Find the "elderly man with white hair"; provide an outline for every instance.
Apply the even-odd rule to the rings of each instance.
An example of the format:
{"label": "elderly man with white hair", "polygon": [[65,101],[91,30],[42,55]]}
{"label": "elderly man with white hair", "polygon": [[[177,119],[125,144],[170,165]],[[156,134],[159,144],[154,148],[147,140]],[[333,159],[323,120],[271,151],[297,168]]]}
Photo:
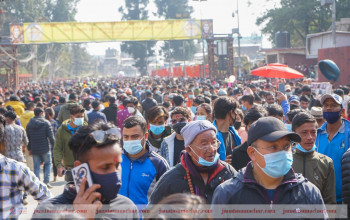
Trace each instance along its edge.
{"label": "elderly man with white hair", "polygon": [[206,120],[201,120],[199,121],[193,121],[189,123],[180,131],[184,139],[185,149],[180,156],[180,163],[176,165],[173,169],[164,174],[158,182],[150,198],[149,203],[152,204],[156,204],[164,198],[172,194],[179,193],[189,193],[200,196],[206,200],[209,204],[211,202],[214,191],[218,185],[231,178],[238,172],[230,165],[220,160],[217,151],[220,145],[220,143],[216,137],[217,130],[213,124]]}

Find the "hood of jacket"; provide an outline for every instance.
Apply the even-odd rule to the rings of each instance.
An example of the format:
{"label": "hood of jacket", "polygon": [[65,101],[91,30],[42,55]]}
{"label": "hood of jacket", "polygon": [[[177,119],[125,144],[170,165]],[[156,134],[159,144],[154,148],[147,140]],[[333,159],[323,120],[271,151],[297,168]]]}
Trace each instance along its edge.
{"label": "hood of jacket", "polygon": [[26,111],[21,115],[21,119],[28,120],[34,117],[34,111]]}

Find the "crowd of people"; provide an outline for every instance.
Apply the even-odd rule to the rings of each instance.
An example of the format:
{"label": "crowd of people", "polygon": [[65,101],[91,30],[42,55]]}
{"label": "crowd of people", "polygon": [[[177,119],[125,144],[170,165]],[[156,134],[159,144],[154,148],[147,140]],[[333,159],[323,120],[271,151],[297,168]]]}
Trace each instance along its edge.
{"label": "crowd of people", "polygon": [[[18,91],[0,89],[0,219],[17,218],[27,201],[28,193],[40,202],[36,210],[55,210],[61,205],[68,205],[73,210],[79,210],[88,205],[89,212],[80,214],[88,218],[140,218],[138,210],[162,204],[180,204],[186,206],[248,204],[262,205],[295,204],[314,205],[337,204],[350,204],[350,103],[349,86],[335,87],[332,93],[320,95],[313,93],[311,87],[301,81],[287,81],[283,92],[279,91],[278,84],[269,81],[239,82],[228,85],[223,81],[215,81],[200,79],[181,79],[142,78],[136,79],[107,79],[79,81],[65,81],[31,84],[23,84]],[[76,191],[72,169],[84,163],[88,166],[94,184],[88,185],[85,177]],[[57,180],[57,176],[64,177],[67,183],[62,194],[54,197],[51,193],[51,182]],[[98,212],[107,206],[111,209],[117,209],[123,206],[136,211],[117,216],[110,212]],[[40,181],[40,170],[43,165],[44,179]],[[152,210],[147,218],[152,219],[157,215]],[[32,217],[42,218],[37,211]],[[73,217],[67,213],[66,218]]]}

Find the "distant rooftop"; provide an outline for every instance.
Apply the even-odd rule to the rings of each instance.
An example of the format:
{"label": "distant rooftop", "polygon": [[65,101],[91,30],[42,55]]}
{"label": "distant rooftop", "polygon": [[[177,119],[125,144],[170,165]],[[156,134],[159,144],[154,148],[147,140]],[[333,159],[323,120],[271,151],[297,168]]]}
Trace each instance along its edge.
{"label": "distant rooftop", "polygon": [[[341,18],[340,21],[336,22],[336,31],[339,31],[350,32],[350,18]],[[328,30],[328,31],[332,31],[332,26],[330,26]]]}

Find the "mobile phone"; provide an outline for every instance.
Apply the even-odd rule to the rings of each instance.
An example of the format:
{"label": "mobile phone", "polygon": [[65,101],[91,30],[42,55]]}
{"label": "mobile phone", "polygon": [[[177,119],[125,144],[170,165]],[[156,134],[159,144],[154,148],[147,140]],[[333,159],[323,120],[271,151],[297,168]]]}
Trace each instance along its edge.
{"label": "mobile phone", "polygon": [[278,86],[278,91],[283,92],[281,93],[285,94],[285,84],[280,83]]}
{"label": "mobile phone", "polygon": [[89,187],[93,185],[93,183],[91,175],[88,164],[86,163],[85,163],[73,168],[72,171],[73,178],[77,193],[79,192],[80,186],[81,183],[84,177],[85,177],[87,181],[86,180],[85,190],[89,188]]}

